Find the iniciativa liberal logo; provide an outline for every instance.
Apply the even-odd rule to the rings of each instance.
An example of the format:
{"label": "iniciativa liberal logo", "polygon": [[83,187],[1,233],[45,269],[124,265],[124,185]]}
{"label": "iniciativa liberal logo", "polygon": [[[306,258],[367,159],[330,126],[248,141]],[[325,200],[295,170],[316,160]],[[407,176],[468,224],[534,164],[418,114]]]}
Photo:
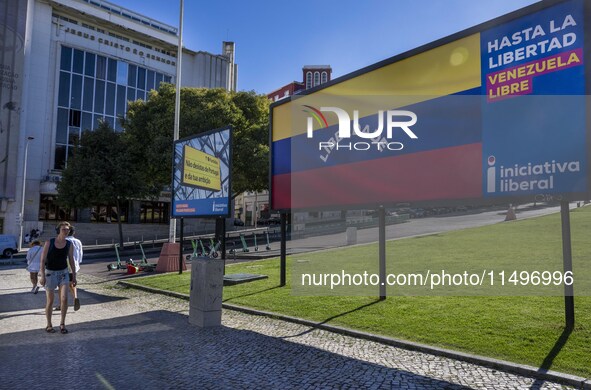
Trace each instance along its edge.
{"label": "iniciativa liberal logo", "polygon": [[499,167],[497,173],[496,159],[493,154],[488,157],[487,179],[487,193],[504,193],[522,191],[543,191],[555,189],[555,176],[563,176],[574,173],[580,172],[580,161],[557,161],[555,160],[542,162],[515,164],[506,166],[502,165]]}
{"label": "iniciativa liberal logo", "polygon": [[222,212],[226,210],[227,208],[227,203],[216,203],[214,199],[212,206],[212,212]]}
{"label": "iniciativa liberal logo", "polygon": [[[333,150],[362,151],[373,149],[380,152],[384,150],[398,151],[404,149],[404,144],[399,141],[393,141],[393,129],[400,128],[410,139],[418,139],[417,135],[409,128],[417,123],[417,116],[414,112],[405,110],[379,110],[377,114],[377,128],[373,130],[366,124],[362,129],[359,123],[359,110],[353,110],[353,122],[346,110],[336,107],[321,107],[317,109],[308,105],[303,105],[306,109],[302,110],[312,115],[307,120],[307,138],[313,138],[314,130],[314,119],[321,128],[328,128],[328,121],[322,112],[331,112],[337,115],[338,121],[338,131],[326,141],[318,141],[318,150],[327,154],[319,156],[325,163]],[[353,135],[361,139],[362,140],[352,142]],[[386,131],[384,136],[384,127]]]}

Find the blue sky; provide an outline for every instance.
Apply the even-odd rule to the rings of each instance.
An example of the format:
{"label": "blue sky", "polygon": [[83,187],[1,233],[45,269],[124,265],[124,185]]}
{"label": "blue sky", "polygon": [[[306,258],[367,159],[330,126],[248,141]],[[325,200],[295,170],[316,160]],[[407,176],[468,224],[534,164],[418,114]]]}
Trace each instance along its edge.
{"label": "blue sky", "polygon": [[[238,89],[268,93],[294,80],[301,81],[301,69],[303,65],[329,64],[333,70],[333,79],[377,62],[536,2],[536,0],[368,0],[364,1],[342,0],[300,0],[296,1],[278,0],[241,0],[207,1],[185,0],[183,42],[185,47],[194,50],[203,50],[220,54],[222,40],[236,41],[236,61],[238,65]],[[180,0],[109,0],[116,4],[173,26],[178,26]]]}

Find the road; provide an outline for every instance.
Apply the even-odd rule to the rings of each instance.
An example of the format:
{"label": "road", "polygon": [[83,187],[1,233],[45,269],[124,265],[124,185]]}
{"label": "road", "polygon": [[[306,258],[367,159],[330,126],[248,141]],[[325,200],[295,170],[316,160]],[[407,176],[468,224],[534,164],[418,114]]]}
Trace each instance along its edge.
{"label": "road", "polygon": [[[494,224],[504,222],[506,210],[494,210],[455,215],[446,215],[412,219],[405,223],[390,225],[386,227],[386,239],[388,240],[433,234]],[[287,242],[288,254],[293,254],[334,248],[346,246],[346,233],[340,233],[292,240]],[[82,272],[110,280],[131,277],[136,277],[127,275],[125,270],[108,271],[107,265],[116,262],[115,251],[111,254],[107,254],[103,257],[83,260]],[[257,259],[263,257],[272,257],[279,256],[279,242],[275,242],[271,244],[272,250],[266,251],[263,244],[259,247],[259,251],[255,253],[253,244],[249,247],[250,251],[246,253],[238,252],[236,260],[232,255],[228,254],[227,264]],[[525,205],[517,210],[517,218],[520,220],[559,212],[561,207],[532,207],[532,205]],[[357,231],[357,245],[370,243],[378,241],[378,227],[362,229]],[[148,261],[152,263],[158,262],[158,256],[148,254]],[[122,262],[130,257],[122,256]],[[185,263],[190,270],[190,261]],[[571,208],[575,208],[576,204],[572,203]],[[137,260],[138,256],[132,257]]]}

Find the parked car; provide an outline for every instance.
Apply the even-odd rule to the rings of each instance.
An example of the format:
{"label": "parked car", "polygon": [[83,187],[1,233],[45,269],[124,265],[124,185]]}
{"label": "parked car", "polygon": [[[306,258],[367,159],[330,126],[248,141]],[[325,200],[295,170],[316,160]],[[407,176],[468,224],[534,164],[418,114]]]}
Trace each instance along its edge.
{"label": "parked car", "polygon": [[425,216],[425,210],[421,208],[410,209],[410,218],[421,218]]}
{"label": "parked car", "polygon": [[280,217],[272,217],[268,218],[262,218],[257,221],[257,225],[261,226],[268,225],[278,225],[282,222],[281,221]]}
{"label": "parked car", "polygon": [[15,237],[11,235],[0,235],[0,253],[4,257],[9,257],[13,254],[17,253],[18,252],[17,245],[17,241]]}

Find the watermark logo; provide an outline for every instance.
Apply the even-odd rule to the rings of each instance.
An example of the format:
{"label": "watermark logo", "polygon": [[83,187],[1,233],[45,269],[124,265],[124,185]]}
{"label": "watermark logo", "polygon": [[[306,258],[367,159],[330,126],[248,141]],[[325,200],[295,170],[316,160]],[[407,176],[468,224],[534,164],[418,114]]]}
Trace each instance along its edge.
{"label": "watermark logo", "polygon": [[[326,162],[330,153],[334,150],[365,151],[372,149],[379,151],[387,150],[398,151],[404,149],[404,143],[397,141],[392,141],[393,135],[393,130],[399,128],[411,139],[419,139],[410,127],[417,123],[417,116],[414,112],[406,110],[379,110],[377,114],[377,128],[372,130],[368,124],[361,128],[358,109],[353,111],[353,121],[346,110],[336,107],[321,107],[317,109],[308,105],[303,105],[306,109],[302,110],[312,115],[307,118],[307,138],[314,138],[314,120],[322,128],[328,128],[328,121],[323,113],[328,112],[335,114],[338,120],[338,130],[329,140],[318,142],[318,150],[327,153],[319,157]],[[353,137],[359,137],[360,141],[352,142]]]}

